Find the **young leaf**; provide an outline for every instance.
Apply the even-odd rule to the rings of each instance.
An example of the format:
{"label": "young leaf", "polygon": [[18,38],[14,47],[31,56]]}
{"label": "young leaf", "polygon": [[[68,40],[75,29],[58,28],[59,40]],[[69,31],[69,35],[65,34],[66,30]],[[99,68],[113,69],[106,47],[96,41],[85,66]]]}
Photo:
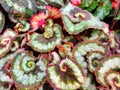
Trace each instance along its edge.
{"label": "young leaf", "polygon": [[56,24],[52,26],[54,27],[49,29],[52,30],[53,30],[54,33],[52,37],[48,38],[44,37],[48,35],[49,37],[49,33],[50,34],[52,33],[48,32],[44,34],[33,33],[31,36],[31,38],[29,42],[26,44],[31,47],[36,51],[41,52],[49,52],[53,50],[54,50],[55,47],[60,45],[63,37],[61,27],[58,25]]}
{"label": "young leaf", "polygon": [[[119,78],[116,77],[117,75],[116,76],[117,73],[112,75],[113,72],[114,71],[119,72],[120,69],[120,56],[118,55],[112,55],[108,57],[103,60],[99,65],[96,70],[96,73],[95,73],[97,81],[102,85],[106,86],[104,87],[109,87],[110,85],[105,79],[106,77],[108,81],[112,78],[114,78],[114,80],[110,82],[116,82],[115,86],[116,85],[118,84],[119,86],[119,82],[118,83],[116,79],[118,79],[118,81],[120,81],[120,77],[119,77],[120,75],[120,73],[118,73],[118,76]],[[111,70],[112,72],[110,72]]]}
{"label": "young leaf", "polygon": [[8,29],[7,28],[5,32],[4,30],[4,32],[0,39],[0,58],[1,58],[7,54],[11,48],[13,43],[14,38],[16,37],[17,33],[12,30],[9,28]]}
{"label": "young leaf", "polygon": [[62,10],[62,18],[65,29],[69,34],[76,34],[74,35],[78,34],[86,29],[93,28],[103,30],[106,34],[110,34],[109,33],[108,25],[105,23],[101,21],[97,18],[92,15],[92,14],[85,10],[83,10],[79,8],[74,6],[69,3],[68,5],[63,8],[62,8],[61,12]]}
{"label": "young leaf", "polygon": [[43,64],[38,62],[40,61],[36,59],[32,54],[27,51],[22,52],[18,53],[14,59],[13,60],[11,67],[11,71],[12,77],[15,81],[16,87],[20,89],[20,90],[24,89],[31,90],[34,88],[36,90],[36,89],[38,86],[43,84],[45,80],[46,75],[44,71],[42,69],[41,71],[40,65]]}
{"label": "young leaf", "polygon": [[[85,74],[87,70],[87,64],[85,56],[87,56],[89,52],[99,51],[103,53],[104,54],[106,54],[108,51],[106,47],[101,43],[97,41],[93,41],[95,40],[91,41],[84,41],[76,45],[73,50],[73,57],[82,68]],[[95,55],[94,57],[96,57]]]}
{"label": "young leaf", "polygon": [[79,88],[80,88],[84,81],[84,77],[82,72],[79,66],[71,59],[66,57],[66,58],[60,61],[59,59],[58,63],[52,64],[54,65],[49,65],[49,66],[46,71],[47,79],[48,81],[51,85],[53,87],[56,89],[68,90],[73,89],[71,90],[75,90]]}

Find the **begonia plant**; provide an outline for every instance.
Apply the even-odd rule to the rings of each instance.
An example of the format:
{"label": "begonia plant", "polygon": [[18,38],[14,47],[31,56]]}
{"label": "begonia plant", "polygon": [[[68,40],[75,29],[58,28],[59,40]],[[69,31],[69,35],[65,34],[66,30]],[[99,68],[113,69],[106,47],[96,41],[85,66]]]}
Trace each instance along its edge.
{"label": "begonia plant", "polygon": [[0,0],[0,90],[120,90],[120,0]]}

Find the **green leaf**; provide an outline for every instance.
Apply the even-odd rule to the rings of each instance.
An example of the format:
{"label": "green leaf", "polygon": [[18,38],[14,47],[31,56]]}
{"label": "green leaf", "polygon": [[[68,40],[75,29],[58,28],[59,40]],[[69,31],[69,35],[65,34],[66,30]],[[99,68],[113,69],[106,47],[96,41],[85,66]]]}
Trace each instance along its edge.
{"label": "green leaf", "polygon": [[91,12],[92,11],[98,6],[98,2],[97,1],[93,1],[91,5],[85,9]]}
{"label": "green leaf", "polygon": [[54,88],[57,88],[61,90],[76,90],[80,88],[84,81],[84,78],[81,68],[74,62],[75,61],[67,57],[66,58],[61,60],[61,61],[58,62],[60,63],[54,64],[52,65],[47,68],[46,72],[47,74],[45,75],[49,78],[47,78],[48,82],[52,84]]}
{"label": "green leaf", "polygon": [[82,0],[82,4],[79,6],[82,8],[88,7],[92,4],[93,0]]}
{"label": "green leaf", "polygon": [[39,60],[35,57],[29,52],[27,51],[23,51],[25,52],[21,52],[17,54],[13,60],[11,67],[12,79],[13,77],[15,82],[16,80],[16,84],[17,88],[22,88],[19,90],[36,90],[35,88],[43,83],[44,83],[45,78],[46,76],[45,72],[41,70],[40,65],[41,67],[41,63],[38,64]]}
{"label": "green leaf", "polygon": [[[103,60],[99,65],[96,70],[96,74],[95,74],[97,79],[97,81],[98,79],[100,84],[105,86],[108,87],[109,87],[109,86],[108,82],[109,84],[108,79],[110,80],[112,78],[114,78],[112,77],[116,75],[112,75],[111,77],[107,78],[108,76],[106,75],[110,75],[108,74],[115,72],[119,72],[119,70],[120,72],[120,56],[118,55],[112,55],[108,57]],[[120,74],[118,73],[118,76],[120,76]],[[117,80],[117,77],[116,78]]]}
{"label": "green leaf", "polygon": [[[89,64],[87,64],[85,56],[88,56],[88,53],[93,51],[97,51],[101,52],[105,54],[108,52],[106,47],[100,42],[94,40],[90,40],[88,41],[84,41],[81,43],[79,43],[74,47],[73,52],[73,57],[76,62],[81,66],[85,73],[88,65]],[[95,48],[92,48],[93,47]]]}
{"label": "green leaf", "polygon": [[30,9],[26,9],[26,14],[29,18],[30,17],[34,14],[32,10]]}
{"label": "green leaf", "polygon": [[100,19],[101,20],[102,20],[108,15],[109,15],[110,12],[112,8],[112,5],[110,0],[106,0],[104,1],[99,3],[99,5],[94,14],[94,15]]}
{"label": "green leaf", "polygon": [[[61,9],[63,23],[66,31],[70,34],[76,34],[74,35],[78,34],[83,31],[90,28],[93,28],[102,30],[106,33],[107,33],[109,32],[107,24],[106,24],[103,22],[102,22],[97,18],[87,11],[85,10],[80,9],[82,8],[76,7],[74,6],[69,3],[67,6]],[[77,15],[75,19],[74,15]]]}
{"label": "green leaf", "polygon": [[36,51],[41,52],[48,52],[52,51],[55,47],[60,45],[63,37],[62,31],[60,26],[56,24],[55,24],[52,29],[54,30],[54,35],[50,38],[45,38],[43,34],[35,33],[32,34],[31,37],[30,41],[26,44],[31,47]]}

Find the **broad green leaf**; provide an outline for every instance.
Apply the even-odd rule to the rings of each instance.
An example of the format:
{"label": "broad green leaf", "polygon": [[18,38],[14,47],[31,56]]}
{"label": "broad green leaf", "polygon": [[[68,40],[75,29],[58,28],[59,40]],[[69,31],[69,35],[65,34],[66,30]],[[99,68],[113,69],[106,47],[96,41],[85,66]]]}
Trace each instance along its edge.
{"label": "broad green leaf", "polygon": [[82,4],[79,6],[82,8],[88,7],[92,4],[93,0],[82,0]]}
{"label": "broad green leaf", "polygon": [[112,8],[112,5],[110,0],[106,0],[104,1],[99,3],[99,5],[94,14],[94,15],[100,19],[101,20],[102,20],[108,15],[109,15],[110,12]]}

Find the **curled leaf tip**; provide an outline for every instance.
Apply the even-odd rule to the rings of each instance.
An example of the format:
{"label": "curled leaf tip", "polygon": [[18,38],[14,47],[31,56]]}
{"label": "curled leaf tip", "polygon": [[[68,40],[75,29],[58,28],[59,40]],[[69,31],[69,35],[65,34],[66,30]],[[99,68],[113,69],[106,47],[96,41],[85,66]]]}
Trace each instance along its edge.
{"label": "curled leaf tip", "polygon": [[41,64],[43,63],[39,63],[41,59],[37,60],[36,57],[35,57],[30,53],[27,51],[23,51],[25,52],[19,52],[15,57],[12,62],[11,69],[12,78],[15,80],[17,88],[22,89],[20,88],[25,88],[29,90],[30,88],[34,89],[32,88],[36,89],[36,87],[42,85],[43,81],[44,82],[46,74],[45,73],[41,68]]}
{"label": "curled leaf tip", "polygon": [[[104,86],[107,87],[111,86],[113,88],[117,87],[115,85],[119,85],[120,77],[120,72],[119,74],[120,66],[120,56],[118,55],[112,55],[108,57],[101,61],[101,62],[97,68],[95,72],[96,78],[99,83]],[[110,66],[111,65],[113,66]],[[115,83],[116,81],[116,84]]]}
{"label": "curled leaf tip", "polygon": [[55,64],[51,66],[48,67],[46,72],[47,74],[47,79],[48,81],[51,85],[52,86],[57,89],[65,89],[67,90],[72,89],[72,90],[80,88],[84,81],[84,77],[82,72],[79,66],[69,58],[66,58],[64,59],[60,61],[59,60],[57,64],[55,61]]}

